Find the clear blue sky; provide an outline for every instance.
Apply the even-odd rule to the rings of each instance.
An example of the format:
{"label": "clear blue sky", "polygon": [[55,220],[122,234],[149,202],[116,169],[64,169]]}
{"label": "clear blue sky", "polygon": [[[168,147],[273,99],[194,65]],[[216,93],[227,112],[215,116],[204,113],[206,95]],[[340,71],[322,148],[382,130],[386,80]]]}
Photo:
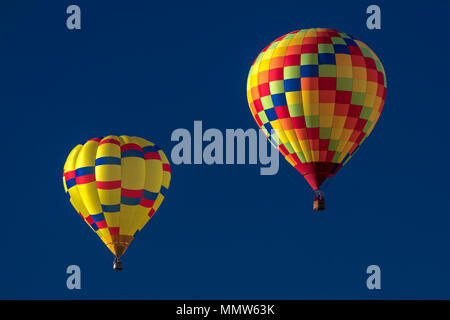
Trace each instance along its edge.
{"label": "clear blue sky", "polygon": [[[447,202],[449,192],[447,162],[450,156],[448,137],[449,109],[448,19],[450,3],[443,1],[412,2],[377,2],[382,11],[382,30],[370,31],[365,26],[367,1],[210,1],[200,2],[100,1],[17,1],[0,3],[0,103],[2,110],[2,202],[1,219],[0,298],[117,299],[202,299],[251,298],[255,299],[352,298],[450,298],[449,213]],[[125,270],[118,274],[111,269],[112,256],[93,232],[81,221],[68,202],[61,182],[62,168],[66,157],[73,146],[92,137],[114,134],[140,135],[157,143],[169,154],[174,145],[169,136],[176,127],[192,129],[194,120],[202,120],[204,128],[256,128],[245,98],[247,72],[256,55],[272,40],[290,31],[312,27],[327,27],[344,31],[361,39],[375,51],[386,68],[388,87],[386,103],[379,123],[363,147],[326,189],[328,210],[318,215],[311,210],[312,192],[301,176],[283,160],[278,176],[259,176],[259,166],[172,166],[173,181],[165,202],[147,227],[132,244],[124,258]],[[77,3],[82,9],[82,31],[68,31],[65,26],[66,6]],[[69,291],[66,287],[66,266],[77,263],[82,269],[82,291]],[[382,291],[368,291],[365,285],[367,265],[378,264],[382,270]]]}

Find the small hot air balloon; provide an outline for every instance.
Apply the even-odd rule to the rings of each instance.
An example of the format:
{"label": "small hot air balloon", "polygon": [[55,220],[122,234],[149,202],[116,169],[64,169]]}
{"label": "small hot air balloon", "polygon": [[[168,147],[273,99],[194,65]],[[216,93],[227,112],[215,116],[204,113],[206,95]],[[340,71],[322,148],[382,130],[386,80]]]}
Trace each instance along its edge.
{"label": "small hot air balloon", "polygon": [[339,31],[323,28],[312,28],[292,32],[275,40],[260,53],[252,65],[247,79],[247,95],[250,109],[256,122],[274,146],[285,156],[286,160],[302,174],[314,191],[313,210],[325,210],[324,198],[320,188],[324,181],[337,173],[350,159],[373,130],[383,108],[386,94],[386,77],[384,69],[379,59],[369,47],[356,38]]}
{"label": "small hot air balloon", "polygon": [[171,173],[169,162],[163,151],[153,143],[139,137],[121,136],[111,135],[103,138],[96,138],[89,140],[83,145],[77,145],[70,153],[64,166],[63,175],[63,185],[72,205],[82,218],[101,239],[116,257],[113,264],[114,270],[122,270],[121,258],[133,239],[136,232],[142,229],[158,209],[164,199],[170,183]]}

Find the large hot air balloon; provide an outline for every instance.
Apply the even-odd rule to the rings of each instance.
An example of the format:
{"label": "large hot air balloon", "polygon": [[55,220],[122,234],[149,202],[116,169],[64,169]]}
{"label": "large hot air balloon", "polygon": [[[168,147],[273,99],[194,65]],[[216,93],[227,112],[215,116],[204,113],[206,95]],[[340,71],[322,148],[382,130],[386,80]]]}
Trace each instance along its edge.
{"label": "large hot air balloon", "polygon": [[386,94],[386,78],[383,66],[373,51],[361,41],[345,33],[325,28],[312,28],[292,32],[275,40],[259,54],[250,69],[247,84],[247,95],[250,109],[256,122],[274,146],[285,156],[286,160],[300,172],[315,192],[313,210],[322,210],[326,207],[320,187],[324,181],[337,173],[349,160],[372,131],[382,111]]}
{"label": "large hot air balloon", "polygon": [[77,145],[70,153],[64,166],[63,175],[63,182],[65,190],[74,208],[116,257],[113,265],[115,270],[122,270],[121,257],[125,252],[137,231],[142,229],[159,207],[164,199],[170,182],[171,174],[169,162],[163,151],[153,143],[139,137],[119,136],[111,135],[103,138],[96,138],[89,140],[83,145]]}

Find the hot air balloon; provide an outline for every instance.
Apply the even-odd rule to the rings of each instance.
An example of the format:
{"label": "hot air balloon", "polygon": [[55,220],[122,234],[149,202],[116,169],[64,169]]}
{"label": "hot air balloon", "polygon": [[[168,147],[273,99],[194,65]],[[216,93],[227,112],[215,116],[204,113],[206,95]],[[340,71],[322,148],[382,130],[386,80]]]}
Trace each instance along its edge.
{"label": "hot air balloon", "polygon": [[142,229],[159,208],[166,195],[170,183],[171,173],[169,162],[163,151],[153,143],[139,137],[121,136],[110,135],[106,137],[90,139],[83,145],[77,145],[70,153],[65,163],[63,173],[63,185],[72,205],[78,213],[115,256],[113,270],[122,270],[122,263],[121,258],[133,239],[136,232]]}
{"label": "hot air balloon", "polygon": [[325,180],[335,175],[351,158],[373,130],[383,108],[386,94],[386,77],[384,69],[379,59],[369,47],[361,41],[345,33],[325,28],[313,28],[291,32],[277,39],[267,46],[257,57],[250,69],[247,82],[247,97],[251,112],[255,120],[272,144],[283,154],[287,161],[301,173],[314,191],[313,210],[325,210],[324,193],[319,189]]}

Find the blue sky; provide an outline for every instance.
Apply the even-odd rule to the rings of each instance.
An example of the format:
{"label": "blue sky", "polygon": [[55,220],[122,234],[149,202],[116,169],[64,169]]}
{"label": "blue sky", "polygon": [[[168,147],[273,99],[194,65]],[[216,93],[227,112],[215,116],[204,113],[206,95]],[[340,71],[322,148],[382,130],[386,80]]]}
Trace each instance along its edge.
{"label": "blue sky", "polygon": [[[449,189],[445,164],[450,155],[448,148],[448,59],[447,22],[450,3],[442,1],[428,1],[426,6],[410,2],[377,1],[382,13],[381,30],[367,30],[365,9],[373,2],[361,1],[293,1],[160,2],[60,1],[3,1],[0,5],[0,104],[2,108],[2,224],[3,252],[0,265],[0,299],[305,299],[450,298],[449,217],[446,205]],[[275,38],[296,29],[327,26],[359,37],[375,51],[386,69],[388,86],[386,102],[380,121],[360,151],[326,189],[327,210],[319,215],[311,210],[312,192],[301,176],[281,158],[279,174],[261,177],[258,165],[186,165],[172,166],[172,182],[167,199],[145,230],[134,241],[124,257],[125,270],[119,274],[111,269],[112,256],[92,231],[81,221],[68,202],[61,182],[62,167],[70,149],[89,138],[111,134],[125,134],[145,137],[157,143],[169,154],[174,144],[169,137],[177,127],[192,130],[194,120],[202,120],[204,128],[257,128],[247,105],[245,88],[248,70],[256,55]],[[367,291],[365,269],[373,263],[382,267],[382,291]],[[70,31],[65,27],[66,9],[72,3],[82,7],[82,30]],[[72,264],[81,266],[82,290],[66,289],[66,267]]]}

